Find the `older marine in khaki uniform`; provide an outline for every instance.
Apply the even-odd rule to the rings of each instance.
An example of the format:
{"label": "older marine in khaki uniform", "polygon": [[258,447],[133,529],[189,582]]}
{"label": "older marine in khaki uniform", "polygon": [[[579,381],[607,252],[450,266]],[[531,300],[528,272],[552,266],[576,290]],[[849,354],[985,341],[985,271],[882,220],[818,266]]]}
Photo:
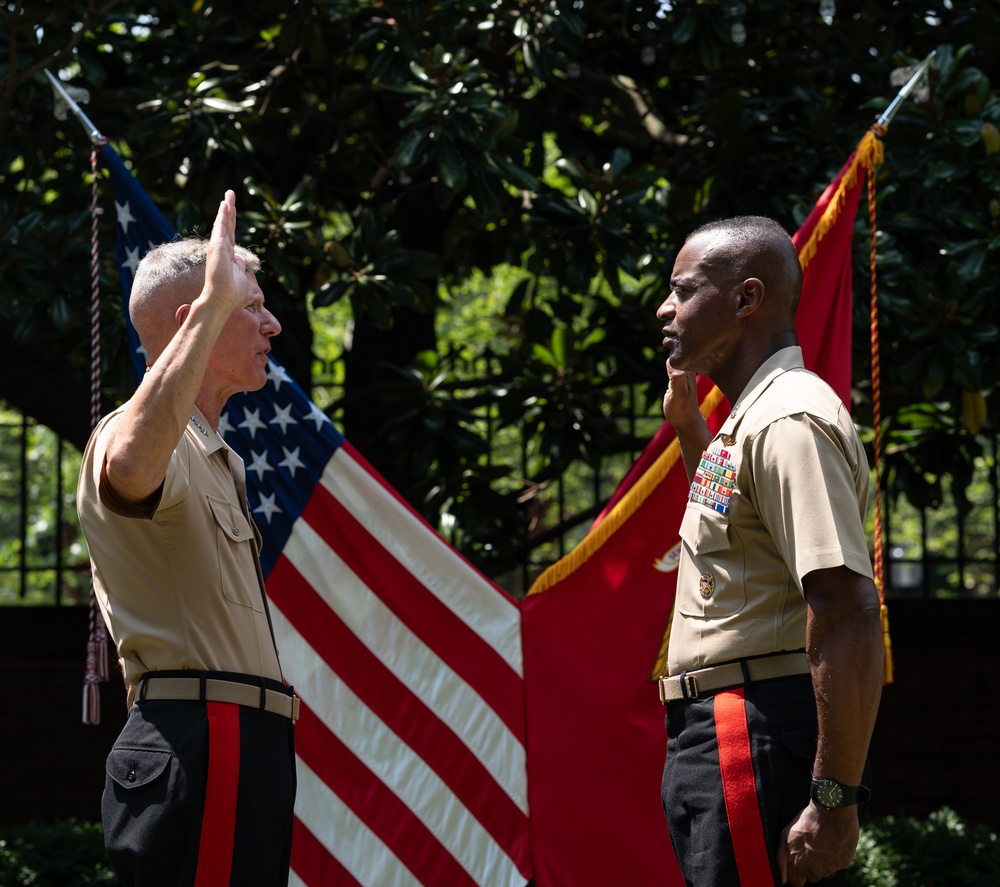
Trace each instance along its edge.
{"label": "older marine in khaki uniform", "polygon": [[194,237],[162,245],[148,252],[137,269],[129,309],[148,358],[147,373],[131,399],[100,422],[85,449],[76,502],[90,551],[96,596],[116,648],[128,690],[129,717],[108,758],[101,816],[109,859],[122,885],[211,886],[288,883],[295,788],[294,724],[299,702],[282,678],[258,557],[260,539],[247,507],[244,465],[216,431],[228,397],[264,385],[271,338],[281,330],[256,281],[257,259],[235,244],[235,195],[230,191],[221,203],[209,242]]}

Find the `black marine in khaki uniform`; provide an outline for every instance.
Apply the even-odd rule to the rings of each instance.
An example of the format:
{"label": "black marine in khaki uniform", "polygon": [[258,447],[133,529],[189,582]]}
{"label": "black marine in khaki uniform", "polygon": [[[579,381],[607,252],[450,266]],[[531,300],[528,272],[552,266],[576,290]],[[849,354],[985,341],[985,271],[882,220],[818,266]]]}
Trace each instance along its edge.
{"label": "black marine in khaki uniform", "polygon": [[[676,258],[669,296],[658,311],[668,353],[669,386],[663,410],[675,428],[692,485],[681,529],[682,548],[668,658],[670,676],[660,682],[667,709],[668,748],[661,796],[683,877],[694,887],[756,887],[833,878],[837,885],[856,850],[859,807],[868,792],[861,784],[880,693],[883,654],[879,610],[863,528],[870,469],[847,410],[825,382],[803,369],[793,325],[802,280],[797,254],[788,235],[771,219],[745,217],[712,224],[692,234]],[[733,404],[731,415],[713,438],[698,410],[695,373],[708,374]]]}

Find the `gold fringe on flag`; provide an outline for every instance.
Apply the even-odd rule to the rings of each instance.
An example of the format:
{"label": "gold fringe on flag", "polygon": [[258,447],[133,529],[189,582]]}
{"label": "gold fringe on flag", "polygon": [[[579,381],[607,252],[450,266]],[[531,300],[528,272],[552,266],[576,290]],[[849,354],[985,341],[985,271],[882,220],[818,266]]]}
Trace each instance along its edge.
{"label": "gold fringe on flag", "polygon": [[880,613],[884,650],[883,683],[893,683],[894,672],[888,614],[884,596],[883,527],[879,481],[882,469],[879,351],[876,275],[876,232],[875,169],[883,160],[884,147],[881,140],[886,127],[877,122],[865,134],[856,148],[849,167],[841,178],[822,216],[799,253],[800,263],[804,270],[817,252],[818,244],[838,220],[847,192],[857,184],[859,171],[864,170],[867,177],[870,239],[870,341],[872,361],[872,386],[874,442],[874,475],[876,479],[874,533],[874,578],[880,601]]}
{"label": "gold fringe on flag", "polygon": [[[876,177],[873,165],[868,167],[867,182],[867,197],[869,224],[870,320],[870,340],[873,426],[874,432],[874,474],[876,481],[875,497],[873,566],[875,583],[880,602],[880,616],[884,647],[883,684],[893,683],[894,673],[888,615],[884,594],[884,547],[881,486],[882,466],[882,436],[880,363],[877,289],[876,206]],[[877,161],[881,160],[881,143],[874,136],[882,136],[886,130],[879,124],[875,124],[868,135],[878,146]]]}
{"label": "gold fringe on flag", "polygon": [[807,241],[799,251],[800,264],[804,270],[815,255],[820,241],[836,223],[840,215],[847,192],[856,185],[859,169],[874,172],[875,167],[882,162],[884,148],[875,126],[864,135],[856,148],[849,167],[841,178],[826,208]]}

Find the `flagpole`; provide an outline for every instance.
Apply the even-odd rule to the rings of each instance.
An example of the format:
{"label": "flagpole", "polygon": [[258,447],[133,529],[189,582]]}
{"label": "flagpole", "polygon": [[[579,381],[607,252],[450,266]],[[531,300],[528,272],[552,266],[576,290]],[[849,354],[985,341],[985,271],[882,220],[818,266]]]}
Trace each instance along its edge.
{"label": "flagpole", "polygon": [[92,144],[96,146],[103,144],[106,140],[103,136],[68,93],[59,80],[47,69],[43,69],[52,86],[66,103],[69,108],[87,132]]}
{"label": "flagpole", "polygon": [[936,55],[935,49],[919,64],[910,78],[890,104],[880,116],[876,122],[876,126],[886,129],[899,109],[902,103],[914,89]]}

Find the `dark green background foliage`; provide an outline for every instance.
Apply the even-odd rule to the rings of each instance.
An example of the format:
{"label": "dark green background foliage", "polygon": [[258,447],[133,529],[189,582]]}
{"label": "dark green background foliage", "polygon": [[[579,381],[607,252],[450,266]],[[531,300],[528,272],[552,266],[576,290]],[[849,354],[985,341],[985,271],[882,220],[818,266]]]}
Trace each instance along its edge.
{"label": "dark green background foliage", "polygon": [[856,860],[850,871],[848,882],[851,887],[982,887],[1000,883],[1000,843],[995,832],[983,825],[968,822],[949,808],[941,808],[924,819],[908,816],[889,816],[877,818],[863,829]]}
{"label": "dark green background foliage", "polygon": [[[995,833],[983,825],[968,822],[946,807],[922,819],[909,816],[879,816],[862,829],[857,858],[850,869],[848,883],[853,887],[994,887],[1000,878],[1000,844]],[[0,884],[42,887],[74,887],[117,883],[106,864],[101,826],[69,820],[49,823],[29,823],[0,829]]]}
{"label": "dark green background foliage", "polygon": [[[44,67],[91,92],[86,112],[133,166],[142,184],[179,230],[206,229],[224,186],[237,190],[243,236],[263,254],[267,296],[284,324],[275,355],[308,388],[315,330],[349,317],[351,327],[333,361],[343,385],[328,406],[356,447],[435,524],[446,511],[461,524],[467,554],[509,566],[529,532],[533,496],[565,468],[639,450],[644,440],[615,417],[606,386],[629,383],[652,414],[663,388],[656,310],[678,245],[694,224],[723,215],[764,212],[793,230],[893,94],[892,71],[938,50],[926,102],[908,101],[891,126],[878,184],[883,413],[889,425],[886,482],[918,504],[937,501],[942,475],[954,475],[959,494],[980,446],[973,431],[996,428],[998,280],[1000,6],[984,2],[839,2],[833,20],[821,19],[817,2],[680,0],[673,2],[346,2],[182,2],[15,2],[0,6],[0,336],[11,371],[0,377],[0,396],[80,444],[88,432],[90,147],[78,122],[55,120]],[[109,206],[101,221],[105,399],[109,405],[129,392],[110,248],[114,219]],[[855,414],[871,424],[866,213],[861,207],[856,244]],[[506,291],[481,338],[452,335],[450,293],[498,270]],[[487,461],[490,442],[480,417],[487,408],[499,427],[525,430],[531,458]],[[732,39],[736,17],[746,27],[745,43]]]}
{"label": "dark green background foliage", "polygon": [[93,885],[113,885],[119,883],[107,864],[103,832],[101,825],[67,820],[48,823],[31,822],[20,825],[8,825],[0,829],[0,883],[6,887],[18,887],[22,885],[34,887],[89,887]]}

